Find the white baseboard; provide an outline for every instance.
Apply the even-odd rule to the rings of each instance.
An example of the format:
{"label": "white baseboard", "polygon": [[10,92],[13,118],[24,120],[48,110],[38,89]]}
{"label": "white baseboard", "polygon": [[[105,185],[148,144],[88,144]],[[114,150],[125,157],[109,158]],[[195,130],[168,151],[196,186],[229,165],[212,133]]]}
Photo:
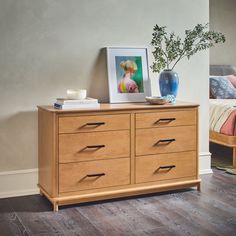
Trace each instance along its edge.
{"label": "white baseboard", "polygon": [[[0,172],[0,198],[14,197],[19,196],[23,196],[37,194],[39,193],[39,189],[37,188],[38,178],[38,169],[29,169],[25,170],[20,170],[14,171]],[[210,174],[212,173],[211,166],[211,153],[207,152],[205,153],[200,153],[199,158],[199,174]]]}
{"label": "white baseboard", "polygon": [[12,171],[0,172],[0,198],[3,198],[21,196],[30,195],[39,193],[39,189],[37,188],[38,178],[38,169],[27,169],[25,170],[20,170]]}
{"label": "white baseboard", "polygon": [[209,152],[202,152],[201,154],[200,152],[199,159],[199,173],[200,175],[205,174],[212,174],[213,172],[211,168],[211,153]]}

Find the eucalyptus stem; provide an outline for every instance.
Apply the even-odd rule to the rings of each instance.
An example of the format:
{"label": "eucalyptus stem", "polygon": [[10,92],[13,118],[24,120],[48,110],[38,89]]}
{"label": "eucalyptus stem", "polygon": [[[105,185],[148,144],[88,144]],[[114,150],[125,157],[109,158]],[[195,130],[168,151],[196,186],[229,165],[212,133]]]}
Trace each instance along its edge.
{"label": "eucalyptus stem", "polygon": [[163,54],[165,55],[166,59],[166,64],[168,70],[169,68],[169,62],[168,55],[167,55],[165,50],[163,50]]}
{"label": "eucalyptus stem", "polygon": [[180,60],[186,56],[185,54],[184,56],[185,51],[183,54],[179,56],[179,57],[175,62],[171,69],[172,71],[176,65]]}
{"label": "eucalyptus stem", "polygon": [[167,34],[166,26],[162,26],[154,25],[151,44],[155,50],[152,52],[154,56],[154,61],[151,67],[154,72],[159,72],[165,68],[169,69],[170,67],[172,69],[185,57],[189,58],[188,59],[198,52],[208,49],[216,44],[225,42],[225,37],[222,33],[218,32],[210,31],[208,29],[208,24],[203,25],[198,23],[193,29],[189,30],[185,30],[185,37],[182,39],[173,32]]}

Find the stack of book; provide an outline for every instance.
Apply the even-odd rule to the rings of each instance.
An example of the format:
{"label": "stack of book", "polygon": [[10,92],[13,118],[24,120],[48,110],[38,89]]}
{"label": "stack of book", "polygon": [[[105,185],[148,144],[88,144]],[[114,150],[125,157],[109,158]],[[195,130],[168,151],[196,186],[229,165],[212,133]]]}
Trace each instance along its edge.
{"label": "stack of book", "polygon": [[100,104],[98,103],[98,99],[91,98],[87,97],[87,98],[80,100],[71,99],[61,98],[57,98],[57,100],[54,104],[54,108],[58,109],[69,110],[83,109],[90,108],[96,108],[100,107]]}

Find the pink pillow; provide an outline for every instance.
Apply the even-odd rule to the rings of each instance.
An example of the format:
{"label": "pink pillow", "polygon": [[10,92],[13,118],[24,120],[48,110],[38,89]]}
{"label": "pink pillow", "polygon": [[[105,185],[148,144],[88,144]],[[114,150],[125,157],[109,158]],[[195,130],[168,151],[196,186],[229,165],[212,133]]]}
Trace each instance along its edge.
{"label": "pink pillow", "polygon": [[228,75],[227,77],[228,79],[236,89],[236,75]]}

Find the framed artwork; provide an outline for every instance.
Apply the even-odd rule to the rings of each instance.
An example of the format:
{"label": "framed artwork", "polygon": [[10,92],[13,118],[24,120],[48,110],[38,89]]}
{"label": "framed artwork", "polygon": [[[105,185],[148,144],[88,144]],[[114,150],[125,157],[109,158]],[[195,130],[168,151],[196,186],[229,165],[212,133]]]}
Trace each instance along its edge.
{"label": "framed artwork", "polygon": [[151,91],[150,80],[148,70],[148,63],[147,48],[127,48],[111,47],[107,47],[107,65],[108,75],[109,93],[109,97],[110,103],[135,102],[141,102],[145,101],[145,96],[151,96]]}

